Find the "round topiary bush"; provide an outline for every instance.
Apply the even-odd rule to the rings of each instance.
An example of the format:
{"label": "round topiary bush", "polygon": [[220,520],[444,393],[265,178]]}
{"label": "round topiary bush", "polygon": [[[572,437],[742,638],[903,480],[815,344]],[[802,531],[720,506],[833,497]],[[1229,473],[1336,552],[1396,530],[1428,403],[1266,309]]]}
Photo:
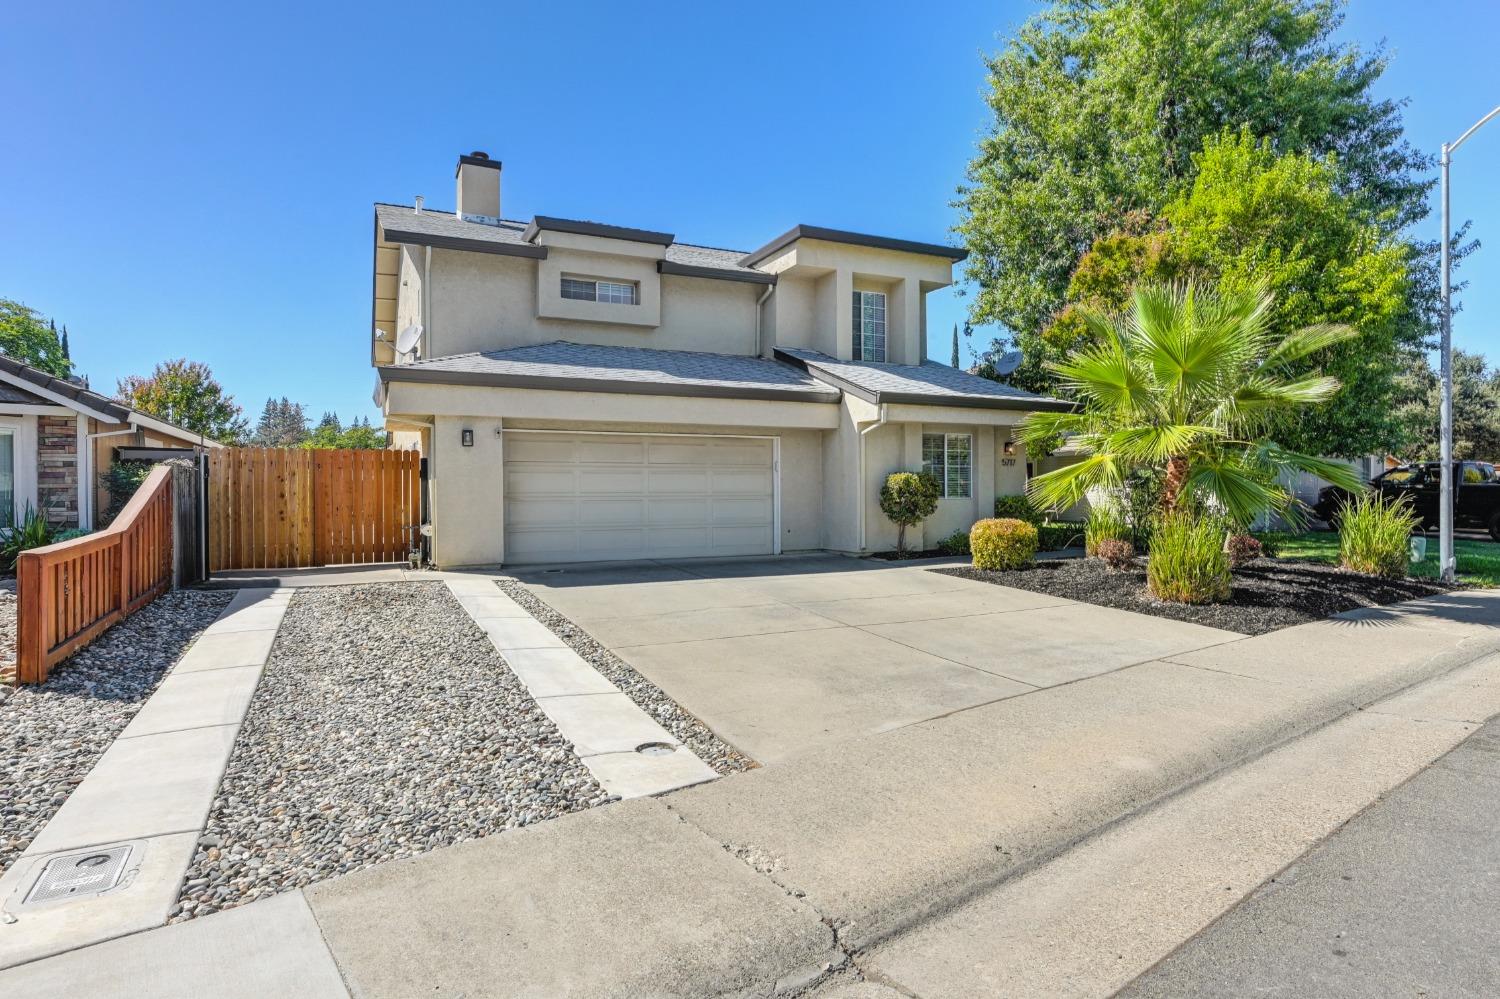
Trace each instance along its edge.
{"label": "round topiary bush", "polygon": [[941,485],[933,475],[927,472],[897,472],[889,475],[879,494],[879,501],[882,512],[898,527],[897,553],[905,555],[905,529],[922,521],[936,510],[941,492]]}
{"label": "round topiary bush", "polygon": [[994,505],[994,517],[1001,519],[1008,518],[1017,519],[1038,527],[1045,521],[1043,515],[1025,494],[997,495]]}
{"label": "round topiary bush", "polygon": [[1038,535],[1035,526],[1015,518],[993,518],[978,521],[971,527],[970,546],[974,568],[993,570],[1007,570],[1025,567],[1034,561],[1038,545]]}
{"label": "round topiary bush", "polygon": [[1104,539],[1097,544],[1097,556],[1107,564],[1110,568],[1118,570],[1128,568],[1133,561],[1135,553],[1133,545],[1128,541],[1117,539]]}

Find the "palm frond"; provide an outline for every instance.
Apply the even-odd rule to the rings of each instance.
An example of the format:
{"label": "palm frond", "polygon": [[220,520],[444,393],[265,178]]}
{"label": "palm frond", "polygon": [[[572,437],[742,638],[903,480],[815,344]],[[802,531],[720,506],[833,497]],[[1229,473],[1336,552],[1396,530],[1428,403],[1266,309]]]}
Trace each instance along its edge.
{"label": "palm frond", "polygon": [[1359,336],[1361,331],[1345,324],[1315,324],[1293,332],[1268,352],[1262,363],[1262,368],[1292,361]]}
{"label": "palm frond", "polygon": [[1284,509],[1290,501],[1290,495],[1260,470],[1248,467],[1235,456],[1221,455],[1194,463],[1188,475],[1187,490],[1196,496],[1209,497],[1221,504],[1231,519],[1241,526],[1248,526],[1258,517],[1271,511]]}
{"label": "palm frond", "polygon": [[1349,491],[1360,491],[1364,484],[1352,467],[1341,461],[1289,450],[1272,441],[1260,441],[1247,450],[1244,461],[1253,463],[1269,471],[1285,468],[1291,468],[1320,478]]}
{"label": "palm frond", "polygon": [[1226,432],[1215,426],[1191,424],[1166,424],[1125,427],[1103,435],[1103,447],[1134,463],[1159,463],[1174,455],[1182,454],[1200,441],[1207,439],[1222,439]]}
{"label": "palm frond", "polygon": [[1117,456],[1109,453],[1094,453],[1078,461],[1032,478],[1027,485],[1027,494],[1038,505],[1045,508],[1067,508],[1079,502],[1092,487],[1115,488],[1123,483],[1123,470]]}

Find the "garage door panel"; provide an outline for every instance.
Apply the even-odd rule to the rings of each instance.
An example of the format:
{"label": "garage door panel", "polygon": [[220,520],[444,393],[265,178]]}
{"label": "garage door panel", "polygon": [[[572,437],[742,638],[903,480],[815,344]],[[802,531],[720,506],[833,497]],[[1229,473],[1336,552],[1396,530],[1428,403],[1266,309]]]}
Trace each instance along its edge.
{"label": "garage door panel", "polygon": [[646,456],[646,444],[636,439],[623,437],[600,437],[589,440],[583,440],[576,444],[574,450],[579,463],[602,463],[641,464]]}
{"label": "garage door panel", "polygon": [[646,520],[647,501],[640,498],[618,497],[581,497],[577,502],[578,516],[577,523],[582,528],[628,527],[633,528],[642,526]]}
{"label": "garage door panel", "polygon": [[532,462],[557,463],[573,463],[576,459],[576,439],[567,437],[545,436],[523,437],[508,434],[504,441],[505,460],[510,464]]}
{"label": "garage door panel", "polygon": [[710,476],[708,468],[685,467],[679,468],[651,467],[648,472],[648,491],[653,496],[692,495],[706,498],[710,489]]}
{"label": "garage door panel", "polygon": [[506,498],[518,496],[571,496],[575,494],[577,471],[573,467],[536,464],[522,467],[508,467],[506,477]]}
{"label": "garage door panel", "polygon": [[529,434],[519,431],[506,433],[504,524],[507,562],[584,561],[618,559],[768,554],[775,551],[773,441],[760,439],[655,437],[648,435]]}

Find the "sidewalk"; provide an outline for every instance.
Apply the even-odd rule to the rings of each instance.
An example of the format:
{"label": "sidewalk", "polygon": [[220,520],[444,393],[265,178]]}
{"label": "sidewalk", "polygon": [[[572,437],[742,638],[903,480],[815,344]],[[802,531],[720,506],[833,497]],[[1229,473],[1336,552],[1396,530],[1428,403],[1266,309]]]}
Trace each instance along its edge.
{"label": "sidewalk", "polygon": [[[349,875],[242,909],[121,939],[0,973],[6,995],[48,995],[59,984],[88,995],[190,995],[205,992],[204,965],[211,954],[213,992],[224,995],[286,993],[280,964],[245,944],[257,933],[272,934],[312,970],[294,991],[300,995],[457,995],[630,995],[741,994],[798,988],[830,969],[912,938],[911,931],[986,898],[1098,832],[1154,804],[1387,698],[1500,653],[1500,592],[1464,591],[1429,600],[1354,614],[1128,668],[896,730],[824,747],[773,766],[657,798],[637,799]],[[1432,726],[1403,706],[1390,741],[1421,731],[1421,753],[1388,751],[1394,760],[1441,753],[1500,708],[1500,684],[1485,682],[1500,666],[1485,662],[1466,672],[1464,717]],[[286,922],[304,904],[311,917]]]}

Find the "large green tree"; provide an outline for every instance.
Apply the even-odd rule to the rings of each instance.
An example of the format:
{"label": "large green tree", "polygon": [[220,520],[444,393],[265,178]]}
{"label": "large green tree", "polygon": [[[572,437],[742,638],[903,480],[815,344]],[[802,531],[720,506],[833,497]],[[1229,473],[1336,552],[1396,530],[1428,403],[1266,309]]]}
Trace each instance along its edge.
{"label": "large green tree", "polygon": [[319,423],[301,446],[311,449],[384,449],[387,442],[387,436],[385,432],[372,426],[367,417],[360,417],[345,428],[335,412],[325,412]]}
{"label": "large green tree", "polygon": [[[1469,459],[1500,463],[1500,369],[1490,367],[1482,354],[1455,349],[1453,360],[1454,397],[1453,420],[1453,455],[1455,459]],[[1440,413],[1441,391],[1439,377],[1423,359],[1418,357],[1403,376],[1401,384],[1405,398],[1395,415],[1406,427],[1408,446],[1399,454],[1410,459],[1437,460],[1440,456]]]}
{"label": "large green tree", "polygon": [[[988,65],[992,122],[960,192],[960,231],[970,251],[966,276],[977,285],[970,316],[975,323],[1001,323],[1029,360],[1011,381],[1033,388],[1051,388],[1040,337],[1066,303],[1068,284],[1083,254],[1134,211],[1155,218],[1190,186],[1205,141],[1229,128],[1271,141],[1277,153],[1304,152],[1317,159],[1333,153],[1341,167],[1337,184],[1368,220],[1392,234],[1425,217],[1430,160],[1403,140],[1400,102],[1375,98],[1371,88],[1386,67],[1385,55],[1333,40],[1343,16],[1342,0],[1058,0],[1028,21]],[[1419,246],[1423,275],[1412,283],[1413,312],[1432,318],[1431,246]]]}
{"label": "large green tree", "polygon": [[308,439],[309,430],[304,405],[290,401],[284,396],[279,400],[268,397],[250,442],[255,446],[274,448],[299,447]]}
{"label": "large green tree", "polygon": [[59,339],[55,326],[30,307],[9,299],[0,299],[0,353],[45,371],[59,378],[66,378],[72,374],[72,364],[68,356],[65,339]]}
{"label": "large green tree", "polygon": [[248,425],[241,408],[214,377],[206,364],[178,359],[159,363],[149,376],[127,376],[117,382],[117,398],[124,404],[225,444],[238,444],[244,440]]}
{"label": "large green tree", "polygon": [[1275,153],[1268,141],[1256,141],[1246,130],[1211,137],[1196,159],[1195,180],[1152,221],[1139,212],[1116,231],[1098,239],[1081,260],[1069,283],[1068,304],[1041,337],[1042,360],[1053,360],[1090,335],[1077,316],[1081,307],[1111,313],[1125,308],[1135,284],[1190,277],[1230,292],[1269,289],[1275,303],[1267,319],[1271,331],[1287,332],[1314,324],[1339,323],[1359,329],[1360,336],[1303,361],[1302,371],[1315,366],[1340,380],[1343,389],[1327,404],[1302,414],[1277,433],[1282,442],[1298,450],[1350,456],[1401,447],[1404,429],[1396,414],[1399,378],[1421,350],[1425,321],[1412,310],[1411,246],[1369,220],[1340,185],[1341,172],[1333,157]]}

